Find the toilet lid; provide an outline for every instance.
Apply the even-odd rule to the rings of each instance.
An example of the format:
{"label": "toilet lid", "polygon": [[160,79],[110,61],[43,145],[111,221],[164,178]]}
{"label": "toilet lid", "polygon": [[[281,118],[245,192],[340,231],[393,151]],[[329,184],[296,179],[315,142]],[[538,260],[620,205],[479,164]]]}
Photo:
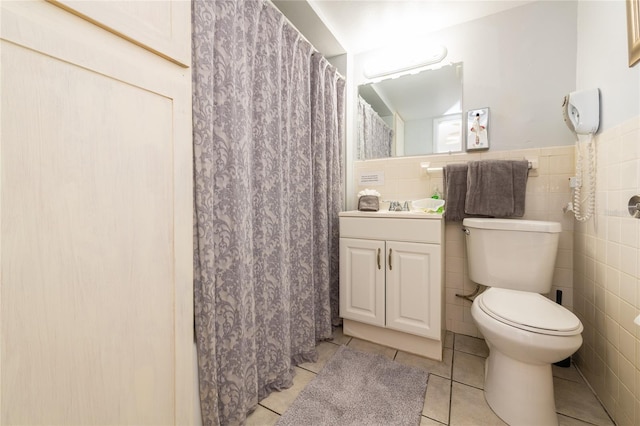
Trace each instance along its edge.
{"label": "toilet lid", "polygon": [[478,298],[480,308],[489,315],[502,322],[518,328],[543,334],[556,335],[574,335],[582,332],[582,325],[579,319],[569,310],[539,294],[498,288],[489,288]]}

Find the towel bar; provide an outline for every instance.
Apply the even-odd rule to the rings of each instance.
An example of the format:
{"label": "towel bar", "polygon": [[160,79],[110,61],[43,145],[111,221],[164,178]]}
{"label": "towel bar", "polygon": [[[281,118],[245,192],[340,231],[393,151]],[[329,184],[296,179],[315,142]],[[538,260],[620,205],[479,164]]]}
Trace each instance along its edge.
{"label": "towel bar", "polygon": [[[425,169],[428,174],[441,172],[443,171],[443,167],[429,167],[431,163],[425,162],[421,163],[421,168]],[[538,161],[537,159],[528,160],[529,165],[527,167],[531,170],[536,170],[538,167]]]}

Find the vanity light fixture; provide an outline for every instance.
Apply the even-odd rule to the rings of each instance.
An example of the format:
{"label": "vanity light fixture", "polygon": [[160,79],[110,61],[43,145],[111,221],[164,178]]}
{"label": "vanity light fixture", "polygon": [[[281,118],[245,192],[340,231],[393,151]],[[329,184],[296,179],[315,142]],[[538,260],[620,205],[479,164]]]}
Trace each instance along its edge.
{"label": "vanity light fixture", "polygon": [[421,68],[431,65],[440,63],[446,56],[448,52],[446,47],[442,45],[435,45],[425,48],[424,46],[418,49],[404,49],[394,48],[386,49],[370,59],[364,68],[364,76],[369,79],[373,79],[381,77]]}

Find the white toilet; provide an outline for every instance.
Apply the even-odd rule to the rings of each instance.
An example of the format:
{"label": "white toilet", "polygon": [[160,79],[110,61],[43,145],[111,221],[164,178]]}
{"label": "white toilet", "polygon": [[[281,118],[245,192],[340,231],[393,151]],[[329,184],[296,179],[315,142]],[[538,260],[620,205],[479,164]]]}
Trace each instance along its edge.
{"label": "white toilet", "polygon": [[572,312],[542,295],[550,292],[561,226],[554,222],[507,219],[468,218],[463,220],[470,280],[491,287],[474,299],[471,309],[471,313],[490,350],[485,366],[484,394],[488,404],[499,417],[511,426],[528,425],[557,425],[551,365],[572,355],[582,344],[582,323]]}

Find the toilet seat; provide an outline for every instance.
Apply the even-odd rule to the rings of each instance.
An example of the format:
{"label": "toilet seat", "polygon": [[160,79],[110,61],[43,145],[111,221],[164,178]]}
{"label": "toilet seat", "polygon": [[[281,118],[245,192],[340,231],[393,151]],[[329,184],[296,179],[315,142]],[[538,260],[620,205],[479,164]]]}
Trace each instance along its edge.
{"label": "toilet seat", "polygon": [[520,329],[542,334],[559,336],[580,334],[583,329],[581,322],[572,312],[547,298],[539,294],[499,288],[489,288],[476,299],[480,308],[488,315],[501,322]]}

